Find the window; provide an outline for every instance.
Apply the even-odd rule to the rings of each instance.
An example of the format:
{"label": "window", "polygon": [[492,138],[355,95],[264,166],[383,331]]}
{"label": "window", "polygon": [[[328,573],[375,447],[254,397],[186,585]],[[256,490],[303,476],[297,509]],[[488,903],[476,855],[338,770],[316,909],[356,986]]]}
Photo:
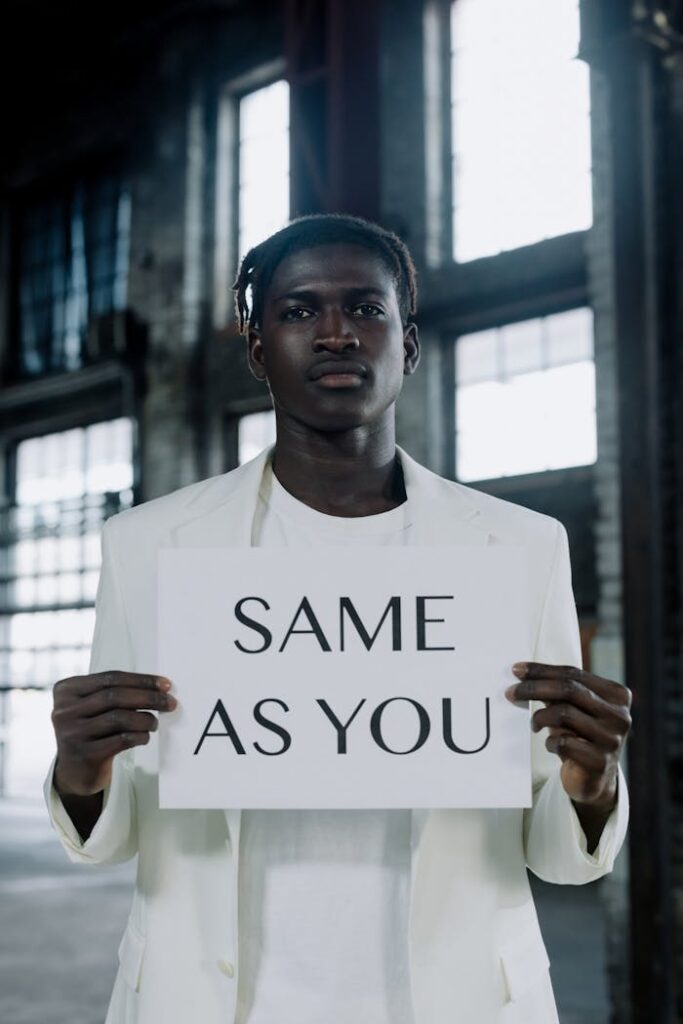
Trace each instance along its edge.
{"label": "window", "polygon": [[594,463],[597,454],[592,311],[583,308],[462,336],[456,341],[456,469],[458,479],[465,481],[487,479]]}
{"label": "window", "polygon": [[[287,224],[290,214],[289,85],[280,79],[254,89],[253,74],[225,87],[218,109],[217,136],[213,321],[220,331],[233,321],[234,313],[232,286],[241,260],[248,250]],[[270,75],[281,74],[280,62],[264,70]]]}
{"label": "window", "polygon": [[274,443],[275,439],[275,413],[271,410],[250,414],[241,417],[238,426],[238,461],[240,465],[255,457],[265,448]]}
{"label": "window", "polygon": [[16,504],[2,512],[0,520],[0,683],[8,722],[6,743],[0,747],[0,789],[4,775],[6,790],[14,795],[35,793],[54,751],[50,723],[51,689],[57,679],[87,672],[94,617],[94,605],[100,562],[100,529],[107,516],[132,503],[132,422],[128,419],[120,419],[21,441],[16,450]]}
{"label": "window", "polygon": [[126,307],[131,205],[129,193],[110,178],[91,183],[80,183],[60,196],[34,204],[22,214],[19,224],[18,304],[19,310],[19,348],[18,373],[22,376],[36,376],[55,371],[71,371],[84,364],[89,319]]}
{"label": "window", "polygon": [[590,227],[592,220],[590,169],[590,108],[588,67],[576,59],[579,42],[579,0],[454,0],[451,10],[454,259],[462,262],[508,250],[547,238]]}
{"label": "window", "polygon": [[289,218],[289,85],[281,80],[245,95],[239,102],[239,183],[238,224],[239,230],[238,251],[240,260],[248,250],[285,225]]}

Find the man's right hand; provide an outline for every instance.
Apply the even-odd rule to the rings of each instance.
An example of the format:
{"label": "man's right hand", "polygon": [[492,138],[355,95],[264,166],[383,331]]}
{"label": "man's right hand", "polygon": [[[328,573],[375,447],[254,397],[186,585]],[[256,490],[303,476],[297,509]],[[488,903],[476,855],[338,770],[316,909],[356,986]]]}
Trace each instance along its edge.
{"label": "man's right hand", "polygon": [[52,720],[57,742],[57,760],[54,775],[54,786],[61,797],[91,797],[102,792],[111,780],[113,757],[123,750],[149,743],[150,733],[158,729],[158,719],[151,711],[164,712],[176,709],[177,701],[169,692],[172,683],[165,677],[120,671],[108,671],[58,680],[54,687]]}

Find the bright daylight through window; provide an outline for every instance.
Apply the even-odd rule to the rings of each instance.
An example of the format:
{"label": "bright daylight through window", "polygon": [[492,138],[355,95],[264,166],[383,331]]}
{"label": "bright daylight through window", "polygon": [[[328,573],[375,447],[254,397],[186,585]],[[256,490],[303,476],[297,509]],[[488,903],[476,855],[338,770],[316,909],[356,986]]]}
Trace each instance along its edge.
{"label": "bright daylight through window", "polygon": [[591,309],[583,308],[462,336],[456,341],[456,469],[458,480],[473,481],[589,464],[596,461],[595,371],[593,357],[593,319]]}
{"label": "bright daylight through window", "polygon": [[246,415],[240,418],[238,428],[238,464],[243,464],[256,456],[266,447],[274,443],[275,439],[275,413],[271,410]]}
{"label": "bright daylight through window", "polygon": [[239,104],[239,198],[238,211],[239,233],[238,250],[240,260],[248,250],[285,225],[289,217],[289,85],[281,79],[268,86],[245,95]]}
{"label": "bright daylight through window", "polygon": [[592,223],[589,72],[586,64],[576,58],[579,44],[579,0],[454,0],[452,7],[452,99],[454,257],[458,263],[512,249],[566,233],[589,228]]}
{"label": "bright daylight through window", "polygon": [[8,728],[0,751],[6,790],[10,795],[34,794],[45,772],[55,746],[50,718],[51,688],[58,679],[87,671],[94,620],[94,603],[100,567],[100,534],[104,518],[133,502],[132,420],[123,418],[24,440],[17,446],[15,505],[4,513],[0,601],[0,684],[13,687],[6,696]]}

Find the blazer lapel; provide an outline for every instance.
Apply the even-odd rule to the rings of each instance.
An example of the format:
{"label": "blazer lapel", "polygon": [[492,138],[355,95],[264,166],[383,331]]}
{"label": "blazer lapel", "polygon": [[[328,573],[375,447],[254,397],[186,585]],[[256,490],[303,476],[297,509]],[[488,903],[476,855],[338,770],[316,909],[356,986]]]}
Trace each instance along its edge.
{"label": "blazer lapel", "polygon": [[407,497],[412,507],[413,522],[415,526],[415,543],[419,546],[436,546],[487,545],[492,537],[480,520],[480,512],[462,486],[448,481],[415,462],[402,448],[397,448],[403,469]]}
{"label": "blazer lapel", "polygon": [[170,531],[170,546],[189,547],[244,547],[253,545],[252,529],[263,471],[270,454],[269,448],[233,472],[209,481],[208,485],[186,508],[184,516]]}
{"label": "blazer lapel", "polygon": [[[272,447],[232,473],[207,481],[207,487],[186,506],[185,513],[170,531],[169,541],[172,546],[194,547],[249,546],[253,544],[253,523],[263,471],[273,452]],[[490,534],[480,521],[480,512],[463,488],[438,476],[417,463],[402,448],[397,448],[404,474],[407,496],[411,505],[417,545],[429,546],[486,545],[490,540]]]}

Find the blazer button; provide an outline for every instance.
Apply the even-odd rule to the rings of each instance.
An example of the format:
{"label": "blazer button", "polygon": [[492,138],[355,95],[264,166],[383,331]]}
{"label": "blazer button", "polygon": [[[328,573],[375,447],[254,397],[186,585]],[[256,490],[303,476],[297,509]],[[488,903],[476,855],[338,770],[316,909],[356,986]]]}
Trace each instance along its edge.
{"label": "blazer button", "polygon": [[234,977],[234,965],[230,962],[222,959],[217,962],[218,969],[227,977],[230,978]]}

